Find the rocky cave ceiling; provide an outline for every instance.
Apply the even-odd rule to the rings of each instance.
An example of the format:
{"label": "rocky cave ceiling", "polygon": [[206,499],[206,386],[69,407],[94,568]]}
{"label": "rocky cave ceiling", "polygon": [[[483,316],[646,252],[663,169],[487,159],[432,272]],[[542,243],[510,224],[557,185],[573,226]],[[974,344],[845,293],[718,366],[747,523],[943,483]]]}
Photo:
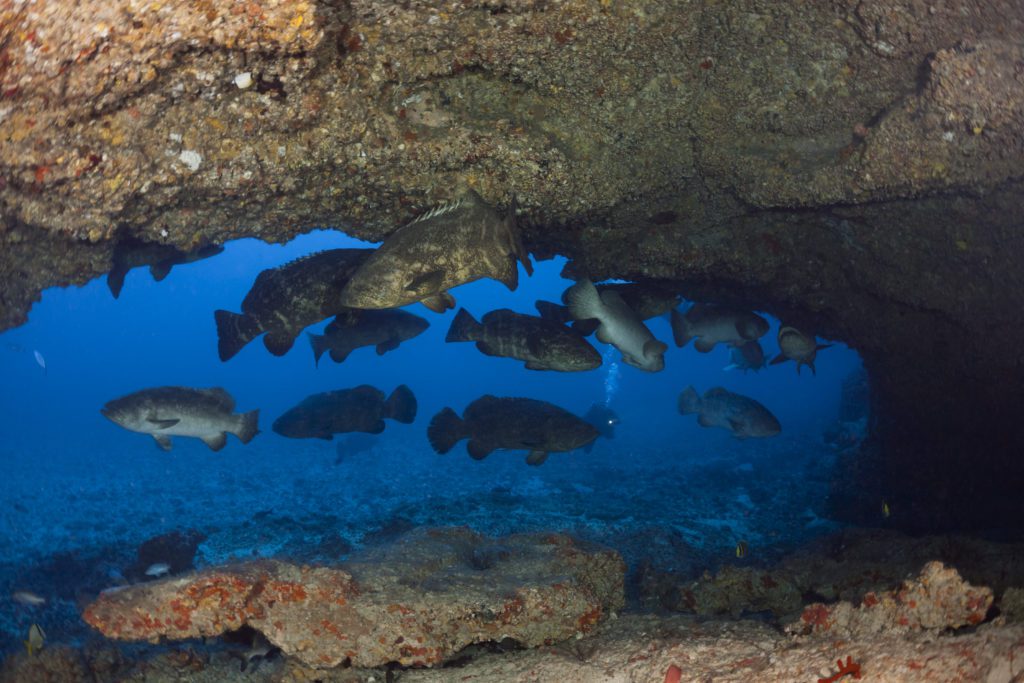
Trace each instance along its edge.
{"label": "rocky cave ceiling", "polygon": [[[496,205],[518,195],[527,245],[537,259],[563,253],[571,274],[663,281],[690,298],[748,305],[859,349],[871,374],[875,415],[872,446],[834,485],[833,508],[855,520],[880,496],[904,502],[909,526],[942,517],[949,526],[976,526],[1023,510],[1005,494],[1024,485],[1024,323],[1024,6],[1016,0],[592,1],[192,0],[0,0],[0,329],[20,324],[44,287],[83,283],[109,270],[119,239],[172,245],[185,252],[248,235],[276,243],[322,225],[375,241],[468,184]],[[986,500],[967,514],[949,508],[966,500]]]}

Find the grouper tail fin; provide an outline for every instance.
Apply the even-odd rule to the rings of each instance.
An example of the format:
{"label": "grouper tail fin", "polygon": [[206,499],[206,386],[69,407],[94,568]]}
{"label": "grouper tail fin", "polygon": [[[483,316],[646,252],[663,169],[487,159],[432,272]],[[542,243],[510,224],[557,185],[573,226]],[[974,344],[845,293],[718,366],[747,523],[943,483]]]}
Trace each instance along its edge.
{"label": "grouper tail fin", "polygon": [[238,314],[223,310],[215,310],[214,314],[218,336],[218,348],[219,356],[222,361],[227,361],[235,355],[248,343],[262,332],[258,323],[246,314]]}
{"label": "grouper tail fin", "polygon": [[249,443],[259,432],[258,426],[259,410],[257,409],[240,415],[240,424],[235,434],[243,443]]}
{"label": "grouper tail fin", "polygon": [[448,453],[455,445],[459,441],[467,436],[463,420],[450,408],[446,407],[433,417],[428,427],[427,433],[431,446],[437,453],[442,454]]}
{"label": "grouper tail fin", "polygon": [[314,354],[315,364],[317,367],[320,358],[328,349],[329,345],[326,339],[326,335],[319,335],[311,333],[306,333]]}
{"label": "grouper tail fin", "polygon": [[678,397],[678,412],[684,415],[700,412],[700,408],[701,400],[697,392],[693,386],[688,386]]}
{"label": "grouper tail fin", "polygon": [[417,408],[417,401],[412,391],[404,384],[398,386],[387,399],[384,416],[405,424],[411,424],[415,419]]}
{"label": "grouper tail fin", "polygon": [[118,299],[122,289],[126,275],[129,269],[121,264],[115,264],[107,275],[107,282],[109,290],[115,299]]}
{"label": "grouper tail fin", "polygon": [[446,336],[445,341],[450,343],[455,342],[478,341],[482,331],[482,325],[464,308],[460,308],[453,321]]}

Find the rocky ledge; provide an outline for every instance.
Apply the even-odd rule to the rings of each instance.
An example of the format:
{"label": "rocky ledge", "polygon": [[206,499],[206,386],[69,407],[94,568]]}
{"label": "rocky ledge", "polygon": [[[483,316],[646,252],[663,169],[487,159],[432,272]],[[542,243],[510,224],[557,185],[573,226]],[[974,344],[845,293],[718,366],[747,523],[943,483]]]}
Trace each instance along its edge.
{"label": "rocky ledge", "polygon": [[259,631],[285,654],[308,666],[326,668],[338,666],[374,667],[393,662],[408,666],[436,666],[469,644],[510,639],[526,647],[538,647],[588,632],[607,615],[622,608],[625,565],[616,551],[583,545],[559,534],[520,534],[494,540],[463,528],[415,530],[388,546],[367,550],[339,567],[317,567],[265,560],[209,569],[182,576],[105,592],[84,611],[84,620],[108,637],[123,640],[174,640],[218,635],[247,626]]}

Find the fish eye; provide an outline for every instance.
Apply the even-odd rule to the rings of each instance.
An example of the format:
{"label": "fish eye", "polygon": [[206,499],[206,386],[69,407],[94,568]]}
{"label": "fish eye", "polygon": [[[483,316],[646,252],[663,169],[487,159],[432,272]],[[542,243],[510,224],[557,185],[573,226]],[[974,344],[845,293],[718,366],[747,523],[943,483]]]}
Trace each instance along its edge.
{"label": "fish eye", "polygon": [[610,425],[614,424],[614,421],[610,419],[606,422]]}

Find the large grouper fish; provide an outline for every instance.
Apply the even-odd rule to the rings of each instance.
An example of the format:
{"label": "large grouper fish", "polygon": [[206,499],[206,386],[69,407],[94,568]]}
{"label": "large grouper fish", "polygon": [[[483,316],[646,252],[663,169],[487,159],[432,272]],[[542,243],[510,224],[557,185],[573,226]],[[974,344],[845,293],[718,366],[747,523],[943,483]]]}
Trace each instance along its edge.
{"label": "large grouper fish", "polygon": [[171,436],[185,436],[199,438],[216,452],[225,446],[227,433],[236,435],[243,443],[248,443],[258,432],[258,410],[238,414],[234,413],[235,401],[227,391],[219,387],[204,389],[170,386],[140,390],[109,402],[100,411],[104,416],[125,429],[151,435],[162,450],[171,450]]}
{"label": "large grouper fish", "polygon": [[[627,282],[629,283],[607,283],[595,285],[598,292],[602,294],[607,291],[616,292],[630,309],[642,320],[646,321],[672,311],[680,303],[681,295],[653,284]],[[595,319],[587,319],[574,321],[567,307],[550,301],[538,300],[535,305],[542,318],[562,323],[572,322],[573,329],[580,334],[587,336],[594,333],[599,325],[599,321]]]}
{"label": "large grouper fish", "polygon": [[406,385],[400,385],[386,399],[384,392],[369,385],[361,385],[353,388],[320,393],[308,397],[274,421],[272,428],[275,433],[291,438],[316,438],[331,440],[338,433],[360,432],[378,434],[385,430],[385,417],[408,425],[414,421],[417,409],[417,402],[411,390]]}
{"label": "large grouper fish", "polygon": [[797,363],[796,368],[799,375],[801,365],[807,365],[811,370],[812,374],[816,375],[815,362],[817,352],[831,347],[831,344],[819,345],[816,338],[808,335],[791,326],[781,326],[778,332],[777,339],[780,350],[779,355],[772,359],[770,364],[775,365],[792,359]]}
{"label": "large grouper fish", "polygon": [[111,293],[116,300],[120,295],[127,272],[137,267],[148,266],[153,279],[159,283],[171,272],[173,266],[190,263],[212,257],[223,252],[223,247],[219,245],[207,245],[189,252],[185,252],[171,245],[144,241],[132,238],[123,238],[117,242],[113,252],[111,269],[107,276],[107,283]]}
{"label": "large grouper fish", "polygon": [[549,452],[563,452],[586,446],[600,434],[595,427],[572,413],[550,403],[534,399],[486,395],[470,403],[461,418],[448,406],[434,416],[428,427],[428,438],[434,450],[441,455],[449,452],[460,440],[468,438],[467,450],[470,456],[479,461],[495,450],[501,449],[529,451],[526,462],[531,465],[541,465],[547,458]]}
{"label": "large grouper fish", "polygon": [[454,201],[431,210],[392,233],[352,276],[338,301],[346,307],[368,309],[393,308],[419,302],[438,313],[454,307],[454,298],[447,291],[454,287],[486,277],[498,280],[512,290],[518,287],[518,259],[529,276],[533,267],[523,246],[517,222],[515,197],[504,219],[476,192],[466,190]]}
{"label": "large grouper fish", "polygon": [[694,346],[698,352],[709,353],[718,342],[738,346],[750,341],[755,341],[769,331],[769,322],[754,312],[711,304],[695,303],[684,313],[673,310],[671,316],[671,325],[676,346],[685,347],[691,339],[696,339]]}
{"label": "large grouper fish", "polygon": [[763,405],[752,398],[731,392],[721,387],[711,388],[701,398],[691,385],[681,393],[678,399],[678,411],[684,415],[696,413],[701,427],[720,427],[730,430],[736,438],[744,439],[776,436],[781,430],[781,425],[775,416]]}
{"label": "large grouper fish", "polygon": [[401,343],[419,335],[429,327],[429,323],[422,317],[400,310],[387,309],[381,310],[355,310],[339,315],[327,325],[322,335],[307,333],[313,351],[316,365],[324,353],[328,352],[331,359],[338,363],[344,362],[352,351],[365,346],[374,346],[378,355],[382,355],[399,347]]}
{"label": "large grouper fish", "polygon": [[357,268],[373,253],[373,249],[332,249],[318,252],[299,258],[281,266],[261,271],[243,301],[241,315],[220,309],[214,312],[218,335],[218,350],[221,361],[227,361],[236,354],[250,341],[265,332],[264,344],[268,351],[277,356],[284,355],[293,345],[296,338],[305,328],[329,317],[343,313],[348,309],[339,303],[340,294]]}
{"label": "large grouper fish", "polygon": [[620,294],[613,290],[599,291],[589,279],[581,279],[563,293],[563,299],[573,319],[579,321],[595,319],[599,322],[595,334],[599,341],[613,345],[621,352],[624,362],[639,369],[651,372],[661,371],[664,367],[664,355],[668,345],[656,339],[637,314],[625,302]]}
{"label": "large grouper fish", "polygon": [[448,331],[445,342],[475,342],[478,350],[486,355],[512,358],[525,361],[526,369],[569,372],[592,370],[603,364],[598,351],[578,333],[559,323],[534,316],[517,313],[509,309],[500,309],[489,312],[478,322],[465,308],[460,308]]}

